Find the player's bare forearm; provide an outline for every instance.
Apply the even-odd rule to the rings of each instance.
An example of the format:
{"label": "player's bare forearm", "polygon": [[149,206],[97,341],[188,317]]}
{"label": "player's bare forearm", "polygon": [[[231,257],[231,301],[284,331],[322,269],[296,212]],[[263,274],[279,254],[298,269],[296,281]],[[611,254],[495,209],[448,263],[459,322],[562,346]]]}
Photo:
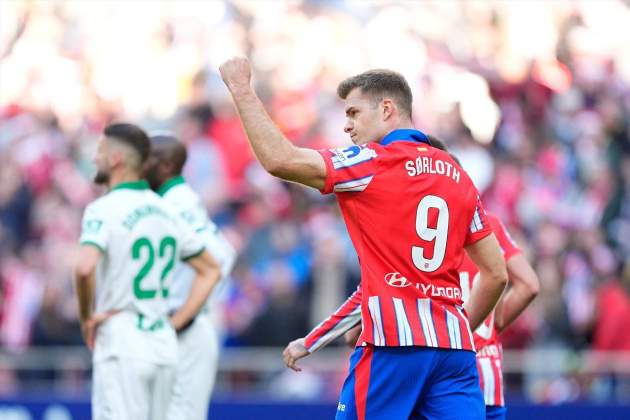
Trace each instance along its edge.
{"label": "player's bare forearm", "polygon": [[209,255],[207,251],[205,251],[198,256],[187,261],[192,266],[196,273],[190,292],[186,301],[171,318],[171,323],[177,332],[188,324],[200,311],[220,279],[221,274],[220,267],[216,260]]}
{"label": "player's bare forearm", "polygon": [[85,322],[91,317],[92,313],[94,290],[94,275],[84,275],[77,273],[75,275],[75,287],[78,300],[79,318],[81,322]]}
{"label": "player's bare forearm", "polygon": [[243,126],[251,146],[257,158],[265,169],[274,175],[280,171],[284,163],[288,161],[293,157],[295,146],[288,141],[282,134],[271,119],[260,100],[252,89],[248,88],[247,90],[243,89],[232,93],[233,100],[237,109]]}
{"label": "player's bare forearm", "polygon": [[479,281],[475,283],[471,291],[469,299],[465,304],[465,308],[468,314],[470,326],[473,331],[483,322],[495,306],[504,290],[507,283],[507,275],[506,266],[502,256],[498,243],[494,234],[492,234],[473,244],[466,247],[466,251],[480,271],[480,277]]}
{"label": "player's bare forearm", "polygon": [[78,301],[79,311],[79,318],[81,322],[84,322],[92,316],[92,311],[95,287],[95,273],[96,267],[101,256],[101,252],[96,248],[90,245],[82,245],[79,250],[74,270],[75,284],[75,288]]}
{"label": "player's bare forearm", "polygon": [[352,348],[356,347],[357,342],[361,334],[362,330],[360,323],[345,333],[344,338],[347,346]]}
{"label": "player's bare forearm", "polygon": [[283,135],[266,111],[262,103],[252,88],[250,83],[251,73],[248,61],[243,58],[235,58],[224,63],[220,69],[223,79],[231,94],[250,144],[257,158],[268,173],[286,180],[296,182],[319,189],[324,189],[326,169],[324,161],[320,154],[314,150],[296,147]]}
{"label": "player's bare forearm", "polygon": [[468,314],[470,326],[473,331],[477,329],[490,313],[500,298],[506,283],[501,284],[497,278],[492,279],[492,275],[480,271],[480,279],[473,287],[468,300],[464,306]]}
{"label": "player's bare forearm", "polygon": [[517,254],[510,258],[507,263],[508,276],[510,280],[510,287],[506,292],[497,308],[495,319],[495,325],[498,331],[501,331],[511,324],[535,298],[539,291],[539,281],[535,272],[523,254]]}

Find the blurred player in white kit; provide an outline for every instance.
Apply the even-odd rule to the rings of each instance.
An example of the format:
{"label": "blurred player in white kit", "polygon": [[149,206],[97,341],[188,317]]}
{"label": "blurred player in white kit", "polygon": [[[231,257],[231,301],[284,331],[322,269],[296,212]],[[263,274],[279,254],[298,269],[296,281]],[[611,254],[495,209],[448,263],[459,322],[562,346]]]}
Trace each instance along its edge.
{"label": "blurred player in white kit", "polygon": [[[145,176],[152,188],[176,209],[181,219],[193,229],[208,251],[221,264],[221,278],[226,278],[233,267],[237,253],[209,217],[201,199],[183,179],[182,170],[187,158],[187,152],[185,146],[173,136],[165,134],[151,136],[152,150],[147,163]],[[178,354],[177,371],[167,418],[171,420],[198,420],[207,418],[208,407],[214,384],[217,369],[219,350],[219,339],[213,318],[216,313],[216,299],[211,299],[194,319],[178,333]],[[169,293],[169,310],[174,311],[181,307],[189,293],[194,277],[194,272],[184,264],[176,264],[175,269],[175,277]]]}
{"label": "blurred player in white kit", "polygon": [[[109,192],[92,203],[85,210],[80,241],[79,257],[75,267],[76,285],[82,331],[87,345],[93,351],[92,419],[97,420],[161,420],[166,418],[177,361],[177,344],[176,331],[186,326],[202,308],[220,277],[219,264],[207,252],[203,243],[168,204],[150,189],[148,183],[141,178],[150,147],[150,140],[142,128],[129,124],[113,124],[106,127],[98,145],[95,161],[98,170],[94,182],[108,187]],[[191,290],[185,303],[169,318],[168,296],[177,260],[186,260],[194,272]]]}

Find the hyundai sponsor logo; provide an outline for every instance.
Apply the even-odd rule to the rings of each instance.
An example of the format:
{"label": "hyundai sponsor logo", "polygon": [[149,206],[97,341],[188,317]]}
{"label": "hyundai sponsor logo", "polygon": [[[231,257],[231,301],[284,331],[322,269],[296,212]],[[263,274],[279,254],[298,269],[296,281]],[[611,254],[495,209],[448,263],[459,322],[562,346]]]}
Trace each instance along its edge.
{"label": "hyundai sponsor logo", "polygon": [[384,278],[387,284],[393,287],[403,288],[412,285],[412,283],[410,282],[403,276],[398,272],[394,272],[386,274]]}

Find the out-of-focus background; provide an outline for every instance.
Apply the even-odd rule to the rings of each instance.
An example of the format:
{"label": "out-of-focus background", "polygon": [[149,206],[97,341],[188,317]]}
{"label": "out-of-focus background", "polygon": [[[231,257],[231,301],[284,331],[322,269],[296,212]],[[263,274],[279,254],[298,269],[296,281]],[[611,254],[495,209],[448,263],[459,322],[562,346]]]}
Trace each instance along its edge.
{"label": "out-of-focus background", "polygon": [[406,75],[414,93],[414,119],[417,127],[446,140],[482,192],[485,206],[501,218],[536,269],[543,287],[537,300],[502,337],[506,354],[507,401],[513,415],[553,413],[557,420],[575,409],[605,419],[630,410],[630,338],[630,4],[626,1],[160,1],[1,1],[0,15],[0,418],[83,418],[89,396],[89,356],[82,343],[70,270],[76,247],[83,207],[100,194],[92,185],[92,152],[102,127],[114,120],[128,120],[151,130],[173,130],[188,146],[190,157],[184,173],[240,255],[217,312],[223,317],[225,345],[215,397],[215,418],[239,418],[246,406],[280,407],[276,413],[261,418],[331,418],[345,373],[348,350],[339,345],[305,359],[305,372],[297,374],[282,368],[281,347],[301,336],[339,305],[359,281],[358,263],[334,199],[302,187],[283,183],[266,174],[253,158],[227,92],[216,70],[223,60],[237,54],[247,54],[254,67],[256,88],[275,121],[294,143],[315,149],[350,144],[343,131],[344,111],[334,92],[341,79],[371,68],[390,68]]}

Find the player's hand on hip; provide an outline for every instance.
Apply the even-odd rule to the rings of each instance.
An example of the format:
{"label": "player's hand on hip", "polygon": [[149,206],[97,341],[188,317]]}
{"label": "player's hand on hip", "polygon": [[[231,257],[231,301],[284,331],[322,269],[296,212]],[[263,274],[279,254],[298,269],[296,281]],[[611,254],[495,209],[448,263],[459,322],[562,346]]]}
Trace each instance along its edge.
{"label": "player's hand on hip", "polygon": [[297,372],[301,371],[301,368],[297,366],[296,362],[300,359],[305,357],[310,354],[304,345],[304,338],[300,338],[293,341],[289,343],[283,352],[283,359],[287,367]]}
{"label": "player's hand on hip", "polygon": [[219,71],[224,82],[230,91],[234,93],[236,91],[250,88],[251,76],[251,67],[247,58],[243,57],[233,57],[225,62],[219,67]]}
{"label": "player's hand on hip", "polygon": [[90,318],[82,322],[81,323],[81,328],[84,339],[89,350],[92,351],[94,350],[95,340],[97,330],[100,325],[109,318],[120,311],[112,310],[102,313],[93,314]]}

